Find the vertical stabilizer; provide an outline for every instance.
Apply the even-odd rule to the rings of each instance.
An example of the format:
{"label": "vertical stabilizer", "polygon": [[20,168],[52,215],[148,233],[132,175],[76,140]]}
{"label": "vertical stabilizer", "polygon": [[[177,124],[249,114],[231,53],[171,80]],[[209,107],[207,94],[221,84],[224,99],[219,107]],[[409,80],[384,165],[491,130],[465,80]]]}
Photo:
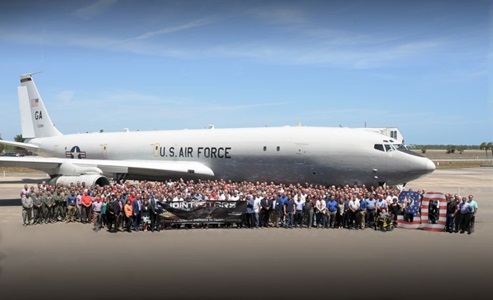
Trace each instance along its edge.
{"label": "vertical stabilizer", "polygon": [[20,76],[21,85],[18,89],[19,106],[21,115],[22,134],[24,138],[35,138],[57,136],[62,135],[57,129],[52,122],[45,107],[40,95],[32,78],[32,74],[26,74]]}

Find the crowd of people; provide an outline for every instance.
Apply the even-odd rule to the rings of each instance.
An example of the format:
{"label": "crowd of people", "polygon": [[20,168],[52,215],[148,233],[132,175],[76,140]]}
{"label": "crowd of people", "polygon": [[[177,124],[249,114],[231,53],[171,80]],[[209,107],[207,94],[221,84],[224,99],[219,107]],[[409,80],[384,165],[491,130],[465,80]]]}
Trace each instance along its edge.
{"label": "crowd of people", "polygon": [[[219,226],[249,228],[281,227],[288,228],[325,228],[362,230],[366,228],[376,228],[379,218],[389,218],[395,224],[399,214],[412,219],[412,206],[406,201],[398,203],[399,190],[388,186],[384,187],[348,186],[328,186],[309,184],[278,184],[263,182],[234,182],[221,180],[175,181],[169,180],[165,182],[136,181],[132,182],[119,182],[104,186],[87,186],[83,183],[71,184],[65,188],[62,184],[50,185],[43,181],[36,186],[25,185],[20,194],[22,203],[22,217],[24,226],[58,222],[69,222],[92,223],[96,232],[106,227],[110,232],[125,231],[159,231],[167,226],[162,213],[168,202],[183,201],[246,201],[246,210],[242,221],[232,224],[227,222]],[[465,233],[473,231],[478,205],[471,194],[468,198],[447,194],[447,217],[445,231]],[[202,227],[208,224],[185,224],[187,228],[197,226]],[[419,197],[424,196],[425,190],[417,190]],[[176,228],[183,225],[172,225]]]}

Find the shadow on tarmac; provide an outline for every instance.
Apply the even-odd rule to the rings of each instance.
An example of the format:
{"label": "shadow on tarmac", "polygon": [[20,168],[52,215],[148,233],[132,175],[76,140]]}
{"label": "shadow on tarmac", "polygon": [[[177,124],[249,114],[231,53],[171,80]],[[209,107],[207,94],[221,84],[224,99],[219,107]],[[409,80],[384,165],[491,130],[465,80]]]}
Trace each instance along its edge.
{"label": "shadow on tarmac", "polygon": [[10,199],[0,200],[0,207],[15,206],[21,206],[22,204],[20,198],[16,198],[18,199]]}

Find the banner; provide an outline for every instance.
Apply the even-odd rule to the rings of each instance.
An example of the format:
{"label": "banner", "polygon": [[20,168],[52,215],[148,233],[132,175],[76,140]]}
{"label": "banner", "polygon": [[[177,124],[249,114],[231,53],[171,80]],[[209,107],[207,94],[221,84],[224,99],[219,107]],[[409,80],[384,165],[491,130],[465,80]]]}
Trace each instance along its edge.
{"label": "banner", "polygon": [[422,227],[424,230],[435,231],[440,232],[444,230],[446,224],[447,206],[446,198],[443,193],[433,192],[426,192],[423,197],[421,209],[422,210],[421,215]]}
{"label": "banner", "polygon": [[220,223],[231,222],[236,223],[243,222],[244,216],[246,212],[246,201],[176,201],[174,202],[166,202],[163,206],[164,210],[162,214],[166,223]]}
{"label": "banner", "polygon": [[401,192],[398,198],[398,201],[402,208],[404,208],[404,215],[398,215],[398,223],[397,228],[408,229],[417,229],[420,227],[421,219],[420,206],[421,206],[419,194],[416,192],[411,192],[407,191],[405,192]]}

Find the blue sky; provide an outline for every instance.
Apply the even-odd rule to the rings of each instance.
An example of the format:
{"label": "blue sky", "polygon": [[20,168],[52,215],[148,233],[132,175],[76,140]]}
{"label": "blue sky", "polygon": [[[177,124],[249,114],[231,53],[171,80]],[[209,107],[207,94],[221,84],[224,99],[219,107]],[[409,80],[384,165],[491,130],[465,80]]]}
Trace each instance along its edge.
{"label": "blue sky", "polygon": [[105,131],[201,128],[213,123],[217,128],[295,125],[298,121],[307,126],[331,126],[364,127],[399,127],[408,144],[476,144],[493,140],[493,97],[491,81],[491,52],[493,12],[491,1],[249,1],[142,1],[120,0],[80,1],[28,1],[20,0],[0,3],[0,133],[3,139],[11,140],[21,132],[17,100],[17,88],[20,74],[41,71],[34,79],[53,121],[62,133]]}

